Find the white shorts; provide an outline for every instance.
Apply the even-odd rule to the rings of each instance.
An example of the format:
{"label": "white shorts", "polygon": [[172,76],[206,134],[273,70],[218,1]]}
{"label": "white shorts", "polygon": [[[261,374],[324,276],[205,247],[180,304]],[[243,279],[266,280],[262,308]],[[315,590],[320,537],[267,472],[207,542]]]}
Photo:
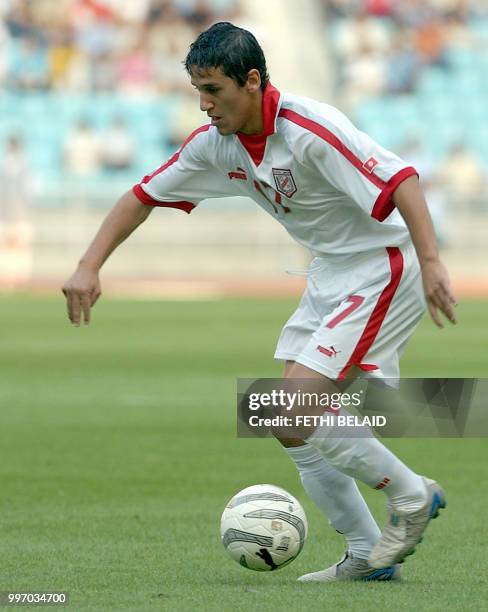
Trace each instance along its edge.
{"label": "white shorts", "polygon": [[413,246],[409,244],[405,246],[383,248],[366,253],[343,256],[318,257],[313,260],[307,273],[308,283],[299,305],[282,330],[275,354],[275,359],[295,361],[334,380],[344,380],[354,365],[369,376],[393,379],[399,378],[399,359],[408,340],[425,312],[425,301],[419,264]]}

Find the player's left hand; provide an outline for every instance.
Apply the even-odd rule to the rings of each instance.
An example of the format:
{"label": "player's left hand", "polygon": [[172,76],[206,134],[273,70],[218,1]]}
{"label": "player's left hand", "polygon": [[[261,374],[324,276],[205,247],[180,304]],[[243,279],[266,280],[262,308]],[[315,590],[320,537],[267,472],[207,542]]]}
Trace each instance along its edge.
{"label": "player's left hand", "polygon": [[424,290],[428,308],[432,319],[438,327],[443,328],[444,326],[438,311],[442,312],[451,323],[456,324],[456,318],[454,309],[457,305],[457,301],[451,290],[449,276],[446,269],[440,260],[435,260],[422,264],[422,274]]}

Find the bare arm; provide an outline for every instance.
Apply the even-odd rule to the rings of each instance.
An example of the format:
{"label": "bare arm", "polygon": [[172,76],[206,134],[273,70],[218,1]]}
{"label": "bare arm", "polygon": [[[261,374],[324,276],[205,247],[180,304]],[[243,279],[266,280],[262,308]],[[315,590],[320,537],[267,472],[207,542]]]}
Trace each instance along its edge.
{"label": "bare arm", "polygon": [[68,317],[74,325],[79,326],[83,312],[84,324],[90,323],[90,310],[101,294],[101,290],[99,278],[99,270],[110,255],[150,214],[152,207],[142,204],[130,190],[121,197],[105,219],[92,242],[80,261],[76,270],[63,286],[62,290],[67,300]]}
{"label": "bare arm", "polygon": [[393,198],[395,204],[402,215],[409,229],[419,260],[421,268],[425,295],[430,315],[437,326],[443,327],[442,321],[439,315],[439,309],[452,323],[456,323],[454,308],[456,300],[452,293],[448,273],[439,258],[437,243],[431,218],[417,176],[412,176],[401,183],[394,193]]}

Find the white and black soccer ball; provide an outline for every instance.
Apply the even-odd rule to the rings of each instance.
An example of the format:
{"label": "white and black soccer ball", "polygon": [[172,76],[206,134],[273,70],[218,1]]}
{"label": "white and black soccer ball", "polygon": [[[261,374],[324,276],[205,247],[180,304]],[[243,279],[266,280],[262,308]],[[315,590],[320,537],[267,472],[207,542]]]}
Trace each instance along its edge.
{"label": "white and black soccer ball", "polygon": [[285,566],[298,556],[304,545],[308,529],[307,519],[304,511],[298,500],[285,490],[274,485],[258,484],[244,489],[235,495],[227,504],[221,519],[221,535],[223,544],[230,557],[246,568],[258,571],[273,571]]}

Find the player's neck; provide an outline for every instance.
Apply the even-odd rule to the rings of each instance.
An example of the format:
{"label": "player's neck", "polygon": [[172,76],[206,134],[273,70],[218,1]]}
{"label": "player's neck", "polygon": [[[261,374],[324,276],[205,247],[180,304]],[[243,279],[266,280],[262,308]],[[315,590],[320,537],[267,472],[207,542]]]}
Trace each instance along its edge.
{"label": "player's neck", "polygon": [[262,111],[262,101],[263,95],[261,91],[258,91],[251,101],[249,119],[241,129],[240,132],[245,135],[257,135],[262,134],[264,127]]}

